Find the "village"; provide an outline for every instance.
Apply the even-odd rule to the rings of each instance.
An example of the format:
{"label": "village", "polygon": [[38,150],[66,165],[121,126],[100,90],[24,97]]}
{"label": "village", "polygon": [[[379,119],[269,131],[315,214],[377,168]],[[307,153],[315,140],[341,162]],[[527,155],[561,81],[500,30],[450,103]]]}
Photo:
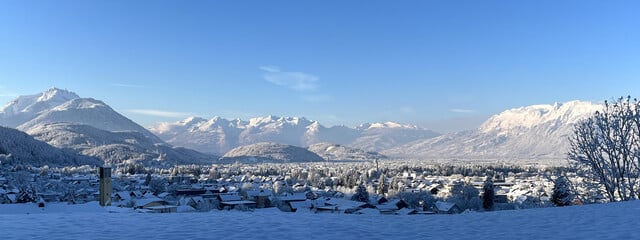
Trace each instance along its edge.
{"label": "village", "polygon": [[[563,168],[504,166],[495,167],[474,165],[457,166],[451,165],[414,166],[399,162],[385,162],[381,168],[377,163],[280,164],[243,165],[239,164],[202,166],[180,166],[169,169],[151,169],[138,166],[121,166],[114,168],[111,176],[112,188],[108,205],[139,212],[158,213],[228,211],[252,211],[259,208],[276,208],[284,212],[337,213],[352,214],[391,214],[398,215],[421,214],[452,214],[470,211],[484,211],[482,204],[483,193],[482,189],[488,178],[492,183],[495,193],[492,210],[505,210],[554,206],[550,201],[553,185],[552,177]],[[96,168],[86,166],[74,168],[21,167],[3,168],[0,174],[0,204],[37,204],[44,208],[50,203],[60,203],[77,204],[100,200],[100,179]],[[576,197],[574,204],[581,204],[585,201],[597,201],[597,197],[587,200]]]}

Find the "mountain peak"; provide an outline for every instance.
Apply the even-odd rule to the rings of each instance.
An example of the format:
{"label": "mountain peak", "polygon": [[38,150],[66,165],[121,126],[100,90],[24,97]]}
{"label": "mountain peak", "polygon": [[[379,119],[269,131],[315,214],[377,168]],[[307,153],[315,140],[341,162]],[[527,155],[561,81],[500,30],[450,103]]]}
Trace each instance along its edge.
{"label": "mountain peak", "polygon": [[359,125],[358,128],[359,129],[365,130],[370,129],[368,130],[375,129],[415,129],[413,130],[421,129],[420,127],[413,125],[406,124],[402,124],[397,122],[387,121],[389,122],[379,123],[367,123]]}
{"label": "mountain peak", "polygon": [[72,99],[79,98],[79,96],[75,93],[65,89],[55,88],[57,87],[52,87],[46,91],[40,94],[40,95],[37,100],[38,102],[51,101],[65,102]]}
{"label": "mountain peak", "polygon": [[545,104],[534,105],[510,109],[493,116],[484,123],[479,128],[481,132],[487,132],[496,130],[503,131],[518,128],[530,128],[551,121],[560,121],[564,123],[574,123],[602,108],[602,104],[576,100],[563,103],[556,102],[553,105]]}
{"label": "mountain peak", "polygon": [[[194,116],[190,116],[185,119],[178,122],[178,124],[183,125],[188,125],[194,123],[202,122],[207,120],[203,118]],[[216,118],[218,117],[214,117],[214,119]]]}
{"label": "mountain peak", "polygon": [[0,111],[0,124],[12,127],[16,127],[21,124],[34,118],[44,111],[49,110],[62,104],[70,100],[79,98],[79,96],[72,92],[53,87],[43,92],[37,94],[31,95],[20,96],[5,105]]}

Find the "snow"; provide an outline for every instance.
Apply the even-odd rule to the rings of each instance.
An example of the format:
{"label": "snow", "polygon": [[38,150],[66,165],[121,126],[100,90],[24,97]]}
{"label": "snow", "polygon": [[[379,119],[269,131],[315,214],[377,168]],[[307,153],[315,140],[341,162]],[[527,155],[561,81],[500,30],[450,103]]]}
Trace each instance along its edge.
{"label": "snow", "polygon": [[454,215],[416,215],[402,216],[398,215],[309,213],[303,214],[280,212],[274,209],[259,209],[251,212],[229,211],[215,211],[204,213],[149,214],[126,212],[112,213],[93,205],[65,205],[70,211],[50,211],[43,214],[29,214],[5,211],[14,206],[25,210],[23,205],[0,205],[0,231],[3,239],[39,239],[45,237],[50,239],[248,239],[427,239],[640,239],[637,217],[640,212],[640,201],[582,206],[458,214]]}
{"label": "snow", "polygon": [[412,125],[408,125],[402,124],[395,122],[387,122],[383,123],[373,123],[366,125],[360,125],[363,126],[368,126],[367,129],[382,128],[395,128],[414,129],[419,129],[419,127]]}
{"label": "snow", "polygon": [[406,145],[380,152],[392,157],[453,159],[481,159],[494,160],[507,159],[511,162],[516,161],[522,161],[549,162],[560,165],[565,163],[566,155],[569,145],[569,137],[573,132],[573,128],[577,122],[590,116],[602,108],[601,104],[582,101],[571,101],[563,103],[556,103],[552,105],[534,105],[507,110],[490,118],[478,129],[447,134],[433,138],[410,143]]}
{"label": "snow", "polygon": [[480,127],[480,131],[484,132],[497,131],[508,131],[520,127],[527,128],[531,128],[535,126],[554,121],[560,121],[566,124],[572,124],[593,114],[598,110],[602,110],[602,105],[584,101],[571,101],[564,103],[555,103],[552,105],[535,105],[507,110],[499,114],[492,117],[488,120]]}
{"label": "snow", "polygon": [[343,126],[324,127],[319,122],[300,117],[281,117],[275,116],[257,117],[244,121],[239,119],[229,120],[216,116],[209,120],[205,120],[201,118],[192,117],[173,123],[161,123],[148,129],[157,135],[168,143],[177,146],[186,147],[203,152],[224,153],[236,147],[262,142],[274,142],[297,146],[308,146],[316,143],[327,142],[358,148],[368,151],[376,151],[422,139],[433,137],[440,134],[411,125],[405,125],[393,122],[363,124],[355,128]]}

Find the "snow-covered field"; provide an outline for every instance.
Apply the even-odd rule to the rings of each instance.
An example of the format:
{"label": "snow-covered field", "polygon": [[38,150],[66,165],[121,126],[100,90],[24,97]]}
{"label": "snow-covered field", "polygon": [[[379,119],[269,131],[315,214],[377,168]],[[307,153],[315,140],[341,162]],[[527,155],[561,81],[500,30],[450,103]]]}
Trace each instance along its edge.
{"label": "snow-covered field", "polygon": [[72,208],[67,206],[49,206],[44,210],[33,207],[10,205],[0,205],[0,239],[266,239],[530,239],[640,239],[640,220],[640,201],[631,202],[557,208],[550,208],[480,213],[468,213],[457,215],[413,215],[409,216],[377,215],[314,214],[310,213],[286,213],[273,209],[258,210],[254,212],[218,211],[203,213],[147,214],[141,213],[111,213],[95,205],[76,206]]}

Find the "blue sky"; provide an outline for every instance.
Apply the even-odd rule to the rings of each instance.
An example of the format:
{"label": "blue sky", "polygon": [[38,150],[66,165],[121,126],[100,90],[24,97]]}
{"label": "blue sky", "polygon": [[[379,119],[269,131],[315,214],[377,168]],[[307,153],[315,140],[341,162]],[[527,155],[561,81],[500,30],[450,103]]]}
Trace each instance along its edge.
{"label": "blue sky", "polygon": [[118,111],[147,127],[158,121],[176,121],[187,116],[242,118],[271,115],[308,117],[327,125],[343,124],[351,126],[366,122],[395,121],[414,124],[441,131],[449,131],[472,128],[491,115],[513,107],[576,100],[600,101],[623,95],[640,96],[640,1],[281,1],[10,1],[0,1],[0,103],[7,102],[19,95],[41,92],[52,86],[69,89],[83,96],[102,100]]}

